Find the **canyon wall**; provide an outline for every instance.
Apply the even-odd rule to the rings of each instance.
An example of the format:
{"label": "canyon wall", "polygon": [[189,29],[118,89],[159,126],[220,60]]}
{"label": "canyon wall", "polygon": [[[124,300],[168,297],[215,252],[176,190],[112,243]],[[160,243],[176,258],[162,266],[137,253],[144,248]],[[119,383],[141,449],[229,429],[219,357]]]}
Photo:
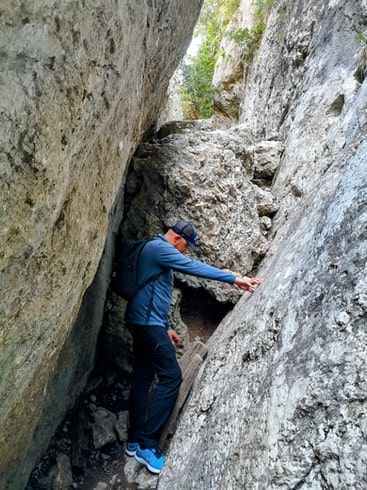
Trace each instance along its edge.
{"label": "canyon wall", "polygon": [[[182,418],[157,486],[164,490],[366,488],[367,432],[365,347],[366,343],[366,255],[367,93],[366,0],[275,1],[260,45],[250,61],[243,53],[244,45],[225,40],[229,51],[217,67],[215,83],[227,92],[217,99],[214,126],[240,123],[237,128],[213,131],[209,124],[163,128],[158,140],[144,144],[134,159],[127,188],[138,201],[131,203],[126,229],[134,235],[143,222],[145,232],[157,232],[181,213],[198,223],[202,237],[202,259],[249,274],[254,266],[264,282],[252,297],[245,294],[210,339],[209,354]],[[0,459],[0,488],[21,490],[59,422],[84,385],[92,365],[111,268],[113,240],[123,213],[125,167],[144,134],[154,125],[170,79],[190,39],[201,1],[185,0],[94,2],[88,3],[8,2],[0,7],[1,83],[1,240]],[[244,0],[230,28],[256,28],[259,14],[249,0]],[[237,299],[230,290],[206,285],[219,300]],[[140,186],[148,200],[140,202],[134,186]]]}
{"label": "canyon wall", "polygon": [[270,189],[279,205],[267,237],[271,244],[256,273],[265,281],[252,296],[245,295],[218,328],[209,343],[209,356],[198,378],[172,443],[158,486],[161,490],[224,489],[364,489],[367,485],[367,421],[366,390],[367,386],[366,347],[367,283],[366,279],[367,231],[367,101],[366,60],[367,2],[350,0],[311,1],[297,0],[293,2],[275,1],[258,51],[239,82],[246,78],[241,94],[239,120],[241,129],[254,144],[266,140],[282,141],[284,150]]}
{"label": "canyon wall", "polygon": [[143,135],[154,123],[165,96],[170,79],[189,42],[201,5],[201,0],[172,0],[135,2],[130,0],[79,2],[36,2],[4,2],[0,7],[1,93],[0,97],[1,211],[1,274],[0,443],[0,486],[4,489],[23,489],[29,474],[61,419],[84,385],[93,363],[96,340],[102,320],[104,300],[110,274],[113,239],[122,215],[123,178],[126,164]]}

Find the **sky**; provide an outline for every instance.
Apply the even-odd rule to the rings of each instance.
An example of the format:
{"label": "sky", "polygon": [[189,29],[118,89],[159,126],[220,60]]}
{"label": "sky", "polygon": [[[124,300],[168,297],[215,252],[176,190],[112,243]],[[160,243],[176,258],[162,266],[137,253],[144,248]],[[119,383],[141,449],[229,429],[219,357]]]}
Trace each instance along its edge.
{"label": "sky", "polygon": [[195,36],[197,37],[193,37],[191,42],[186,52],[186,57],[187,55],[191,56],[195,56],[201,43],[201,36]]}

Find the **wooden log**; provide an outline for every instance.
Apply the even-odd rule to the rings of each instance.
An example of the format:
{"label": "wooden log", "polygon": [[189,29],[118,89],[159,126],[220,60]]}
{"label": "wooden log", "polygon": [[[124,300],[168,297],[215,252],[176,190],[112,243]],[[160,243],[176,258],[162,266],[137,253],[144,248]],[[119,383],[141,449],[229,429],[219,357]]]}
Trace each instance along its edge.
{"label": "wooden log", "polygon": [[194,381],[208,351],[207,347],[203,343],[196,341],[192,346],[182,357],[179,363],[182,373],[183,380],[181,384],[178,396],[176,402],[170,415],[162,430],[160,440],[160,446],[162,450],[167,450],[170,442],[177,427],[179,417],[190,392]]}
{"label": "wooden log", "polygon": [[208,349],[206,345],[199,341],[195,341],[185,353],[184,353],[179,361],[179,364],[182,371],[184,371],[185,370],[187,365],[190,364],[191,360],[196,353],[200,355],[204,360],[207,354],[208,350]]}

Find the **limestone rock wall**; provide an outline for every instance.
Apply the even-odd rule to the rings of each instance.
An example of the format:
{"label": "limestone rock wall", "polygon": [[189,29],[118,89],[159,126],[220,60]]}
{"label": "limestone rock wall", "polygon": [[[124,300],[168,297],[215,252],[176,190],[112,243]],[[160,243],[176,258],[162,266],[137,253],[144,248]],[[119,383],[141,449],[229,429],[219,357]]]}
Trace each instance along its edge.
{"label": "limestone rock wall", "polygon": [[242,0],[239,6],[227,28],[222,40],[220,48],[223,54],[217,61],[213,78],[213,87],[215,92],[213,122],[215,127],[223,128],[232,126],[238,124],[240,116],[241,101],[245,87],[249,67],[251,64],[246,55],[246,44],[243,33],[247,30],[248,33],[255,27],[256,23],[255,12],[256,12],[255,3],[251,0]]}
{"label": "limestone rock wall", "polygon": [[[128,237],[140,237],[154,235],[165,230],[179,218],[194,222],[199,234],[199,253],[190,253],[195,258],[203,260],[224,270],[229,270],[242,275],[249,274],[267,252],[269,245],[267,237],[272,224],[272,219],[278,208],[276,200],[269,189],[283,150],[283,143],[274,141],[252,145],[241,127],[225,131],[211,131],[199,121],[196,126],[191,123],[187,129],[184,124],[170,124],[160,130],[164,134],[169,129],[174,132],[159,141],[147,142],[140,146],[131,162],[126,181],[126,198],[125,219],[122,226],[123,234]],[[237,301],[241,295],[238,289],[215,281],[210,281],[185,275],[177,275],[180,279],[194,287],[202,286],[220,301]]]}
{"label": "limestone rock wall", "polygon": [[367,487],[366,458],[367,407],[366,402],[367,371],[365,364],[366,330],[367,176],[366,46],[357,39],[367,28],[367,2],[348,0],[297,2],[276,2],[259,51],[250,69],[243,96],[241,120],[251,140],[283,140],[284,152],[271,188],[279,202],[279,209],[273,220],[271,245],[257,273],[265,281],[253,296],[244,296],[219,327],[211,340],[208,359],[200,374],[171,446],[168,458],[159,480],[159,489],[303,489],[363,489]]}
{"label": "limestone rock wall", "polygon": [[167,92],[167,97],[165,102],[158,115],[156,125],[158,131],[167,121],[181,121],[183,117],[180,94],[179,93],[180,77],[179,72],[177,69],[170,81],[169,86]]}
{"label": "limestone rock wall", "polygon": [[1,320],[0,397],[0,488],[23,488],[29,473],[63,415],[83,385],[93,362],[95,343],[102,317],[105,290],[108,284],[113,236],[122,215],[120,204],[125,166],[145,131],[152,125],[163,100],[170,79],[188,44],[201,4],[200,0],[173,0],[136,2],[128,0],[80,2],[4,2],[0,7],[1,84],[0,99],[1,241],[0,248]]}
{"label": "limestone rock wall", "polygon": [[300,217],[300,226],[286,237],[278,254],[261,272],[265,282],[253,297],[241,301],[216,331],[210,343],[208,360],[182,418],[157,488],[167,489],[271,489],[297,488],[308,489],[336,488],[364,489],[367,483],[365,470],[367,417],[365,393],[367,382],[365,362],[366,328],[366,208],[365,204],[366,184],[359,176],[365,165],[366,143],[355,155],[338,187],[321,195],[324,202],[331,200],[329,207],[313,199],[307,213]]}

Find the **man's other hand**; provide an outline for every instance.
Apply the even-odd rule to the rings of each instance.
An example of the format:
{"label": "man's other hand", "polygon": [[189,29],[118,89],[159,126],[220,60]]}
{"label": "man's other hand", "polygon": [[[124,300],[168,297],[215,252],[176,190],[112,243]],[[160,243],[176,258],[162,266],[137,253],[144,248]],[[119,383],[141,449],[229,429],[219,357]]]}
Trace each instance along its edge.
{"label": "man's other hand", "polygon": [[172,344],[177,345],[177,346],[181,344],[181,339],[177,333],[173,330],[167,330],[167,333],[172,343]]}

